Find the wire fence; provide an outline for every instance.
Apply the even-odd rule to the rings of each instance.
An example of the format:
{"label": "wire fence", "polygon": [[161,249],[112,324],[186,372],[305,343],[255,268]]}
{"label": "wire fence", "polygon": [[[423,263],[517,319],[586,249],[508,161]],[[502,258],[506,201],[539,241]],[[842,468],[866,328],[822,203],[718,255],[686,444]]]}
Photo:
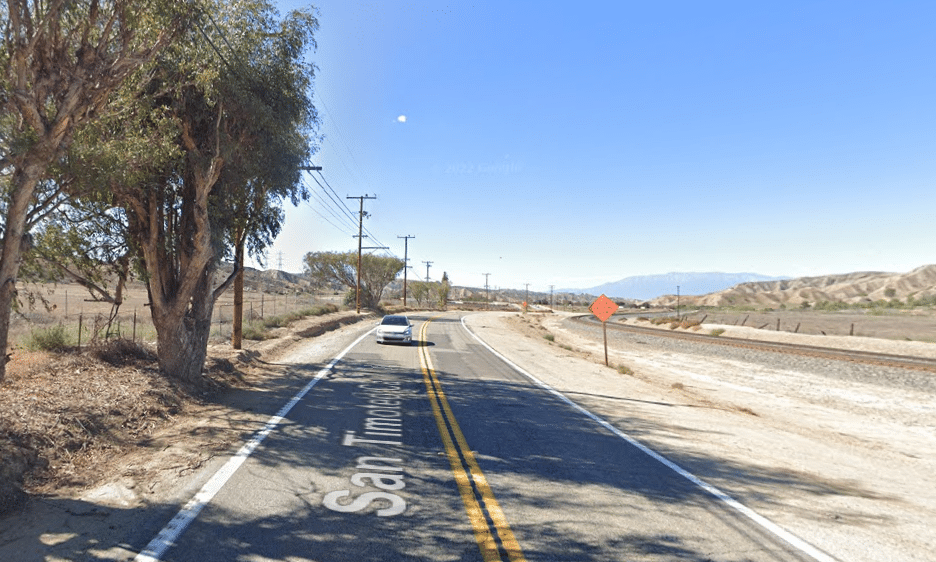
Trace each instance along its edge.
{"label": "wire fence", "polygon": [[[111,320],[113,313],[111,304],[86,300],[87,293],[76,287],[46,294],[43,301],[24,304],[11,318],[11,342],[18,348],[28,347],[37,335],[54,328],[63,332],[70,345],[85,346],[92,343],[112,339],[129,339],[136,342],[151,343],[156,341],[156,334],[145,292],[128,295],[116,316]],[[244,292],[243,323],[245,327],[255,322],[296,313],[324,304],[337,304],[334,296],[317,293],[299,292],[284,294],[253,292]],[[210,335],[214,342],[232,337],[234,309],[233,293],[227,292],[216,302],[213,310]]]}

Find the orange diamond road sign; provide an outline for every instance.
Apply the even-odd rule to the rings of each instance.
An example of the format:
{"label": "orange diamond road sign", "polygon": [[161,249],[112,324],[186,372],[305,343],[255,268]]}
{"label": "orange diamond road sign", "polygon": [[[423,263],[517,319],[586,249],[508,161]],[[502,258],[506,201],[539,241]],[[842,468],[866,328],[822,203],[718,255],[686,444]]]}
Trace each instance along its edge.
{"label": "orange diamond road sign", "polygon": [[605,322],[618,310],[619,306],[603,294],[589,306],[589,309],[600,321]]}

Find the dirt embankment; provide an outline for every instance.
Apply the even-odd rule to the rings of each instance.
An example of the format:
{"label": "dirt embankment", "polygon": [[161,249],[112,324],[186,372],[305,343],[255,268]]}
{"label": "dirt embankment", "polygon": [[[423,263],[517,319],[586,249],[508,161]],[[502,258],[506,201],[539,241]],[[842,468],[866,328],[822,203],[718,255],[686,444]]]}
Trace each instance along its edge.
{"label": "dirt embankment", "polygon": [[[170,427],[179,436],[180,427],[211,417],[223,416],[225,395],[237,389],[251,387],[276,370],[272,362],[298,342],[368,317],[351,311],[309,318],[273,332],[274,338],[260,342],[246,342],[239,352],[226,343],[210,346],[204,376],[198,384],[190,385],[168,379],[158,373],[155,354],[148,348],[125,341],[117,341],[72,353],[18,352],[7,366],[7,376],[0,389],[0,514],[21,508],[30,494],[67,493],[88,488],[113,475],[116,467],[134,463],[139,471],[165,468],[132,461],[134,456],[145,458],[160,447],[171,446],[159,435]],[[225,452],[241,434],[235,422],[187,435],[188,444],[204,451]],[[190,459],[193,463],[205,462],[203,456]]]}

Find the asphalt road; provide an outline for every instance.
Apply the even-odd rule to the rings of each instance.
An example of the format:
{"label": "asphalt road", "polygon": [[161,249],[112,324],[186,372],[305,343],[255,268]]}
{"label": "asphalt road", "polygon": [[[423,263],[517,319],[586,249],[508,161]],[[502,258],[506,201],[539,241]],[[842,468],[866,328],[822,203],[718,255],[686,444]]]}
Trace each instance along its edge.
{"label": "asphalt road", "polygon": [[147,551],[148,560],[207,562],[234,561],[531,561],[814,561],[731,506],[509,366],[475,339],[453,313],[435,317],[412,317],[417,342],[411,346],[377,345],[370,334],[352,347],[332,367],[308,373],[314,384],[229,471],[219,488],[189,507],[180,527],[163,533],[159,549]]}

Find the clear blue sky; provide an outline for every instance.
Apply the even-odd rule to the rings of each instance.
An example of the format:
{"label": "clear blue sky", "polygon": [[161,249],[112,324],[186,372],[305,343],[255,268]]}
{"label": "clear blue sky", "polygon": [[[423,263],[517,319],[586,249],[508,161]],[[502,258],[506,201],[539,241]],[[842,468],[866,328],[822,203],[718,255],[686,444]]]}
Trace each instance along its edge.
{"label": "clear blue sky", "polygon": [[[612,1],[608,2],[319,0],[318,49],[310,55],[318,68],[314,99],[321,114],[324,139],[314,160],[341,201],[356,213],[358,202],[345,196],[377,195],[365,203],[368,245],[388,245],[395,256],[404,257],[403,235],[408,235],[412,274],[440,278],[444,270],[456,285],[483,286],[487,272],[491,286],[538,289],[588,287],[634,275],[699,271],[750,272],[787,277],[870,270],[907,271],[936,259],[936,1]],[[309,177],[318,197],[288,211],[284,230],[269,253],[268,266],[301,272],[305,252],[356,250],[355,218],[330,214],[335,205]],[[281,0],[283,9],[306,4]]]}

